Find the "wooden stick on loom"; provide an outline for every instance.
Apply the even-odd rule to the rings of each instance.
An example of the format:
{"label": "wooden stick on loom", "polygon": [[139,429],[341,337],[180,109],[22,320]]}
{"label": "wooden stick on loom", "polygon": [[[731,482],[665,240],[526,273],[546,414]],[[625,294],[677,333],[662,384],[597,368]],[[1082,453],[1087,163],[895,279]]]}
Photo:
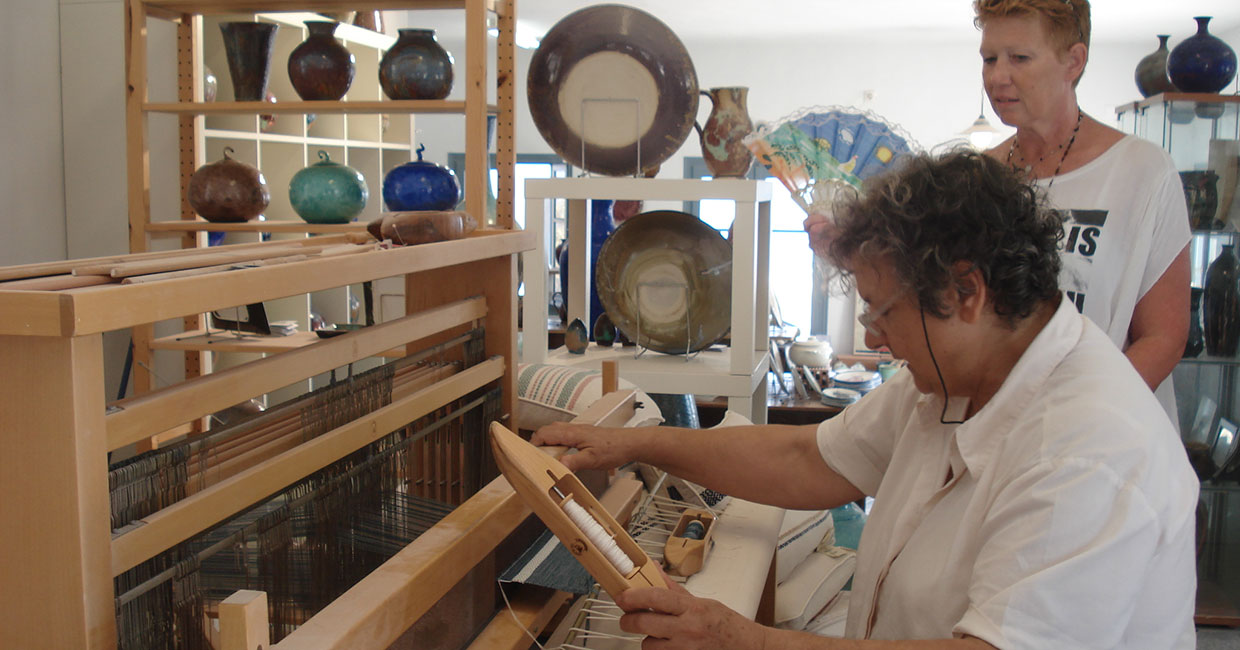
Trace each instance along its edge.
{"label": "wooden stick on loom", "polygon": [[[126,254],[12,266],[0,269],[0,281],[70,274],[76,268],[85,264],[99,264],[201,255],[203,249],[189,248]],[[286,240],[278,242],[252,242],[211,247],[217,251],[229,252],[249,249],[283,247],[291,244],[304,245],[310,243],[321,245],[348,243],[363,243],[371,238],[366,233],[347,233],[334,235],[325,235],[303,240]]]}

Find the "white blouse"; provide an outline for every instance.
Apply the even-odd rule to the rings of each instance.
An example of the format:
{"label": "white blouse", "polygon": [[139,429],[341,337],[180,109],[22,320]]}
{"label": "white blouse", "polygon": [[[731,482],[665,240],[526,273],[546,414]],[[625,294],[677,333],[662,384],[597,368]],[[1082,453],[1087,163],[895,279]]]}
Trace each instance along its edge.
{"label": "white blouse", "polygon": [[[1065,299],[1050,322],[1036,338],[992,400],[962,425],[940,425],[941,397],[919,394],[905,371],[818,428],[818,443],[826,463],[875,500],[861,539],[846,634],[850,638],[910,639],[975,636],[1001,648],[1194,648],[1193,620],[1196,581],[1194,534],[1199,483],[1163,409],[1113,343]],[[953,398],[947,419],[960,419],[967,404]]]}

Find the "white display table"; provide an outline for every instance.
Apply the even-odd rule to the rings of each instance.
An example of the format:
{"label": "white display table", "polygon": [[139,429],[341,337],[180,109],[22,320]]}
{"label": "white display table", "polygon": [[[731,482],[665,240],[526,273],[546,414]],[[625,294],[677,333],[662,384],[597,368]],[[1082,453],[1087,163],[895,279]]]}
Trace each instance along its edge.
{"label": "white display table", "polygon": [[[525,254],[522,361],[601,368],[602,360],[617,359],[621,376],[648,392],[712,394],[728,397],[728,407],[758,423],[766,423],[766,375],[768,367],[768,286],[770,226],[770,186],[763,182],[739,179],[696,180],[593,177],[589,178],[526,180],[526,229],[534,232],[537,248]],[[689,358],[649,351],[635,358],[637,348],[607,348],[591,345],[584,355],[571,354],[564,348],[547,352],[546,311],[549,300],[545,278],[550,265],[552,202],[562,198],[568,201],[567,234],[570,250],[590,250],[591,226],[586,207],[587,200],[699,201],[705,199],[731,200],[736,205],[732,233],[732,302],[730,346],[721,352],[709,349]],[[592,283],[570,281],[566,302],[569,323],[577,317],[586,322]],[[560,270],[573,279],[591,277],[589,255],[570,255],[570,268]]]}

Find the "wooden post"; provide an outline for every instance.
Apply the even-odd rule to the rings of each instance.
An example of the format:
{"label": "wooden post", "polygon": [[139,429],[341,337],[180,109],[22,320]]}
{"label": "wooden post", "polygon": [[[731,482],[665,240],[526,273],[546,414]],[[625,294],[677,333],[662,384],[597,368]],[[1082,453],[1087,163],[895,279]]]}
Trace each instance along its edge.
{"label": "wooden post", "polygon": [[0,393],[0,459],[0,518],[7,531],[0,538],[0,622],[0,648],[115,648],[116,637],[109,541],[110,531],[104,415],[102,335],[80,337],[0,336],[0,365],[4,388]]}
{"label": "wooden post", "polygon": [[514,229],[515,175],[515,161],[516,157],[515,140],[515,57],[516,0],[499,0],[497,21],[499,33],[497,39],[496,101],[498,108],[496,135],[496,167],[498,172],[497,195],[497,227]]}
{"label": "wooden post", "polygon": [[602,372],[602,384],[601,388],[602,394],[606,394],[614,392],[619,389],[618,380],[618,361],[614,360],[606,360],[601,362]]}
{"label": "wooden post", "polygon": [[219,617],[221,650],[264,650],[270,647],[270,639],[268,619],[268,602],[265,592],[249,590],[238,590],[219,604]]}
{"label": "wooden post", "polygon": [[489,155],[486,139],[487,101],[487,51],[486,2],[482,0],[465,0],[465,13],[466,63],[469,69],[466,74],[465,101],[465,174],[464,183],[466,211],[480,223],[484,223],[486,218],[486,178],[489,173]]}

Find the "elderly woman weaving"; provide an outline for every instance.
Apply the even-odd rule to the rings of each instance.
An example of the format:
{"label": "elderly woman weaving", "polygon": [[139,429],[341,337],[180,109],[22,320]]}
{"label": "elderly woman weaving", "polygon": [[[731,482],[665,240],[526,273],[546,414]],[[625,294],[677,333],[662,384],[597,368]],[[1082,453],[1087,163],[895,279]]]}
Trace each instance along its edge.
{"label": "elderly woman weaving", "polygon": [[745,499],[798,509],[833,507],[871,494],[876,499],[860,543],[845,641],[762,627],[711,601],[696,598],[682,590],[631,590],[618,597],[624,630],[648,635],[647,648],[851,648],[855,647],[980,648],[1193,648],[1194,516],[1198,485],[1166,415],[1130,363],[1094,324],[1082,316],[1058,289],[1060,222],[1040,205],[1033,190],[1002,163],[975,153],[953,153],[940,157],[916,157],[840,211],[827,253],[869,306],[861,318],[870,347],[888,346],[908,367],[862,400],[821,425],[800,427],[765,425],[705,431],[661,428],[615,430],[560,424],[542,428],[533,441],[577,447],[564,461],[572,468],[611,467],[633,460],[649,462],[687,479]]}

